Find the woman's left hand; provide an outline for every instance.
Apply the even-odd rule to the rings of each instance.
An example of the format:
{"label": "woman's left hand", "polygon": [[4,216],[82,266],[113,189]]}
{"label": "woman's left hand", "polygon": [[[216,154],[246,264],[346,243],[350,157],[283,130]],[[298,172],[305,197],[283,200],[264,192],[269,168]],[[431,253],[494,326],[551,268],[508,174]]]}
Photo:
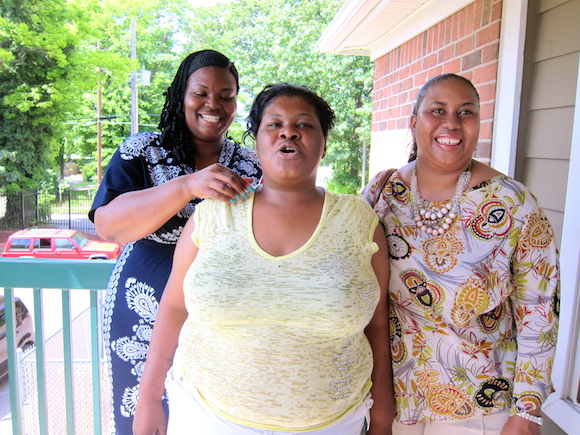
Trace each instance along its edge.
{"label": "woman's left hand", "polygon": [[512,415],[508,420],[501,431],[501,435],[541,435],[540,425],[539,425],[516,415]]}

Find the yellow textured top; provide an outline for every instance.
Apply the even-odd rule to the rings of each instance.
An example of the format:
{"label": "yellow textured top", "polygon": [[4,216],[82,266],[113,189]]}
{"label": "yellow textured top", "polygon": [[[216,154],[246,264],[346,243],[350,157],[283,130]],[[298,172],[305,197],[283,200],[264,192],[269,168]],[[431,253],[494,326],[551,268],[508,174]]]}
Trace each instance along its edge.
{"label": "yellow textured top", "polygon": [[306,244],[288,256],[274,257],[262,250],[255,241],[252,229],[253,196],[236,204],[207,200],[196,207],[193,239],[200,251],[184,279],[185,303],[189,314],[179,338],[178,352],[187,385],[197,390],[208,406],[221,416],[231,421],[256,428],[301,432],[328,426],[360,404],[371,387],[372,352],[364,331],[372,316],[380,295],[379,286],[371,264],[371,258],[378,248],[372,239],[378,219],[369,206],[360,199],[350,195],[338,195],[326,191],[320,223]]}

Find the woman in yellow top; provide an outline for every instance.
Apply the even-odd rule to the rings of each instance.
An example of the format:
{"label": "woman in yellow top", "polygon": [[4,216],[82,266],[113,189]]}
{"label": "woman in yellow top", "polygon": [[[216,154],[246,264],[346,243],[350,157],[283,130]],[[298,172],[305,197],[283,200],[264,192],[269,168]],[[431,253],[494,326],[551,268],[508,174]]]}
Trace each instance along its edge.
{"label": "woman in yellow top", "polygon": [[[135,434],[169,433],[195,433],[216,435],[263,434],[359,435],[366,432],[369,407],[371,419],[369,434],[390,434],[394,412],[389,345],[386,289],[388,278],[386,238],[372,209],[360,199],[350,195],[336,195],[316,185],[317,168],[325,153],[328,133],[334,122],[334,113],[327,103],[308,88],[281,83],[268,86],[257,96],[248,119],[248,132],[254,139],[265,177],[255,193],[230,203],[207,200],[197,208],[178,243],[172,272],[162,299],[141,384],[134,426]],[[161,406],[165,375],[170,407],[168,424]]]}

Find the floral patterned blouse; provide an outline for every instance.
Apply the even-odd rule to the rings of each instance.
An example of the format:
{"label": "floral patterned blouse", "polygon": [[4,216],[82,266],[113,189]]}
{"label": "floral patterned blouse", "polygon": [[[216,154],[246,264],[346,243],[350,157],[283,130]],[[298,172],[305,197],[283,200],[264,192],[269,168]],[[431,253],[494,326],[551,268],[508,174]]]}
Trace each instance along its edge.
{"label": "floral patterned blouse", "polygon": [[[382,185],[379,174],[370,182],[364,194],[384,225],[389,245],[391,274],[389,282],[391,343],[398,422],[410,424],[439,420],[458,420],[487,415],[511,407],[516,403],[528,410],[539,408],[552,391],[551,374],[556,344],[559,304],[559,279],[558,256],[552,227],[530,191],[520,183],[506,176],[498,176],[466,191],[461,198],[459,215],[445,234],[433,236],[419,230],[412,218],[410,191],[395,171],[381,190],[375,205],[373,199]],[[446,201],[431,205],[444,205]]]}

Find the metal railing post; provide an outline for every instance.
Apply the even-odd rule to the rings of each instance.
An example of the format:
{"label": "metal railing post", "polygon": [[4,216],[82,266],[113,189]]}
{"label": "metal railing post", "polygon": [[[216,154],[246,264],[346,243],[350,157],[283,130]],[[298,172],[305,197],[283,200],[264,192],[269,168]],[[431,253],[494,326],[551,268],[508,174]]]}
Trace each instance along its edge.
{"label": "metal railing post", "polygon": [[14,435],[20,435],[24,434],[22,423],[22,418],[20,404],[21,403],[20,390],[18,387],[19,377],[19,367],[16,350],[17,346],[15,339],[16,322],[14,304],[13,288],[5,288],[4,298],[7,333],[8,359],[9,383],[10,400],[12,417],[12,426]]}

